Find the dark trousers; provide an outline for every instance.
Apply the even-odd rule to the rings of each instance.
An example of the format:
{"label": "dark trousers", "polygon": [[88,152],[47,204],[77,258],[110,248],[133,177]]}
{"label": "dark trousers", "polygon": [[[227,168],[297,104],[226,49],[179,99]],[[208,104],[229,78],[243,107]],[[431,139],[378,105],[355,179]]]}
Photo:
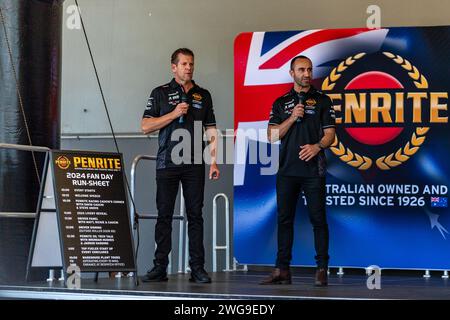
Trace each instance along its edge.
{"label": "dark trousers", "polygon": [[329,240],[329,234],[325,208],[325,195],[326,193],[324,177],[298,177],[277,175],[276,189],[277,193],[278,221],[278,249],[276,267],[286,270],[289,266],[292,258],[292,250],[294,234],[294,221],[297,203],[301,190],[303,190],[306,198],[310,221],[313,227],[314,235],[314,240],[316,255],[315,257],[318,268],[327,268],[329,258],[328,254]]}
{"label": "dark trousers", "polygon": [[171,250],[172,223],[175,204],[180,182],[181,181],[183,189],[183,195],[185,200],[186,212],[188,224],[189,250],[190,259],[189,263],[192,268],[204,266],[203,225],[202,211],[203,205],[205,177],[205,169],[204,165],[190,165],[177,168],[170,168],[157,170],[156,176],[157,186],[157,192],[156,199],[158,212],[158,216],[155,231],[155,240],[157,245],[154,262],[155,266],[159,266],[167,267],[168,263],[168,256]]}

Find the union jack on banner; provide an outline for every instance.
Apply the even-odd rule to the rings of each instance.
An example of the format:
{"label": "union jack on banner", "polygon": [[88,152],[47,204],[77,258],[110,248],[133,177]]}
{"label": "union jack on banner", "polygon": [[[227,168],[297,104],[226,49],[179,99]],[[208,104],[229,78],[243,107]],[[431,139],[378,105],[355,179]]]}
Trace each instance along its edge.
{"label": "union jack on banner", "polygon": [[[235,129],[266,129],[271,106],[275,99],[288,91],[292,85],[292,79],[289,74],[290,64],[291,59],[298,55],[305,55],[313,60],[313,83],[320,91],[320,86],[323,80],[331,70],[334,63],[358,52],[372,53],[380,49],[389,29],[335,29],[282,32],[264,32],[242,33],[235,39]],[[235,168],[234,180],[236,185],[244,185],[245,165],[237,164]],[[241,151],[247,153],[247,146],[242,150],[236,150],[236,154]],[[266,142],[263,136],[261,142]]]}

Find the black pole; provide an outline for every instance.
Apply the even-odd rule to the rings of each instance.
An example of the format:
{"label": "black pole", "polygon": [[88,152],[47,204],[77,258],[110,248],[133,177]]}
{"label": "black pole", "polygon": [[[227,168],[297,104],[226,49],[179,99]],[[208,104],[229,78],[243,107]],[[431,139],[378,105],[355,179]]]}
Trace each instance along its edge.
{"label": "black pole", "polygon": [[[61,67],[61,39],[63,20],[62,0],[0,0],[0,6],[3,18],[0,22],[0,142],[5,143],[44,146],[54,149],[60,149],[60,99]],[[9,212],[35,212],[39,192],[39,180],[43,170],[44,155],[36,153],[34,158],[30,152],[1,149],[0,154],[0,213]],[[0,279],[12,280],[16,278],[23,279],[25,272],[30,241],[33,228],[33,219],[0,217]]]}

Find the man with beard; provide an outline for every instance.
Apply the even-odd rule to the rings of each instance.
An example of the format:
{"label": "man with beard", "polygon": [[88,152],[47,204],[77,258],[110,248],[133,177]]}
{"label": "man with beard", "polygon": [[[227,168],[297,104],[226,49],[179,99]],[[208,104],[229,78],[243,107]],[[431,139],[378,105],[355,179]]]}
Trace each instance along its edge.
{"label": "man with beard", "polygon": [[275,268],[272,272],[261,284],[291,284],[290,264],[292,257],[292,250],[294,230],[294,221],[297,203],[301,190],[305,194],[309,216],[313,228],[317,267],[315,279],[315,286],[328,286],[328,260],[329,234],[325,208],[325,198],[326,190],[325,186],[326,164],[324,149],[328,148],[335,140],[335,115],[331,100],[328,96],[317,90],[311,85],[312,75],[312,62],[307,56],[297,56],[291,60],[290,74],[294,81],[293,87],[289,92],[275,100],[270,116],[268,128],[268,141],[273,142],[281,139],[279,166],[276,183],[277,200],[278,250]]}

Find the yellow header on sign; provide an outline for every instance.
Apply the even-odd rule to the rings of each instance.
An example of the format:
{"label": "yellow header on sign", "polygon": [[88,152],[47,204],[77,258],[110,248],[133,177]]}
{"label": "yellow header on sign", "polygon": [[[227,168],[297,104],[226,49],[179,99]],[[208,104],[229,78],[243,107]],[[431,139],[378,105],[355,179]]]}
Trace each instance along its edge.
{"label": "yellow header on sign", "polygon": [[83,168],[102,169],[119,169],[121,168],[121,164],[120,159],[114,158],[110,158],[88,157],[75,157],[73,158],[74,166],[75,168],[79,167]]}

